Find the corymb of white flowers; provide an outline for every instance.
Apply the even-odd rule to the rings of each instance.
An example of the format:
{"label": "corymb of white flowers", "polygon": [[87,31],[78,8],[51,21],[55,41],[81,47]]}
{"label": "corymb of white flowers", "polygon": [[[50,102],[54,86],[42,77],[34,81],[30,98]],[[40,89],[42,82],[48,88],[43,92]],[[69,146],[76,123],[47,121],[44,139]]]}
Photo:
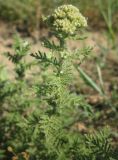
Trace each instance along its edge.
{"label": "corymb of white flowers", "polygon": [[54,10],[54,13],[47,17],[46,18],[45,20],[49,26],[50,28],[51,26],[53,30],[59,33],[64,34],[69,36],[70,35],[74,34],[76,30],[80,28],[88,26],[87,25],[87,21],[85,17],[80,13],[79,9],[72,5],[63,5]]}

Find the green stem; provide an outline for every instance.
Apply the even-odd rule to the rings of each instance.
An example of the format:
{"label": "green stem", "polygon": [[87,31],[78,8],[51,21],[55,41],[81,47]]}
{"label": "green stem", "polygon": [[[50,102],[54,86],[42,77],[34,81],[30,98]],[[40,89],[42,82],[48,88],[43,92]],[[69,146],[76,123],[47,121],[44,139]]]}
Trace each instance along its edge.
{"label": "green stem", "polygon": [[66,42],[64,38],[59,38],[60,46],[63,50],[64,49],[66,48]]}

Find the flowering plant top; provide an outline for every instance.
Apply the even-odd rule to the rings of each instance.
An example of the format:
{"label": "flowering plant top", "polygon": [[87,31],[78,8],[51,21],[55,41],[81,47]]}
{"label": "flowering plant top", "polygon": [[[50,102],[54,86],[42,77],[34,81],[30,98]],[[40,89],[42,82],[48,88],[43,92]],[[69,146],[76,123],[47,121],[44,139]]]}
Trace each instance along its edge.
{"label": "flowering plant top", "polygon": [[75,7],[72,5],[63,5],[54,10],[54,12],[52,14],[45,18],[45,20],[49,27],[51,27],[53,31],[55,31],[57,33],[64,35],[69,36],[75,33],[75,31],[79,29],[79,28],[86,27],[87,25],[87,21],[85,17],[80,13],[79,9]]}

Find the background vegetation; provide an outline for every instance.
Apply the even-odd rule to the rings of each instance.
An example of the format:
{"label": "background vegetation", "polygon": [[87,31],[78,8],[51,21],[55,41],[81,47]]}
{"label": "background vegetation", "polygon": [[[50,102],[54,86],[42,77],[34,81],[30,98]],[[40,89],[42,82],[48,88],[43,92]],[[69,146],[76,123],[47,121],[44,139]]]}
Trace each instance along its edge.
{"label": "background vegetation", "polygon": [[[118,160],[118,105],[118,26],[118,0],[44,0],[0,0],[0,22],[1,26],[0,31],[0,159],[3,160],[41,160],[79,160]],[[60,82],[57,72],[59,64],[58,60],[59,56],[57,53],[62,51],[64,46],[59,45],[58,38],[50,32],[47,26],[42,20],[42,15],[49,15],[54,9],[63,4],[72,4],[79,8],[82,13],[88,20],[88,29],[77,32],[80,36],[67,41],[67,46],[68,50],[75,54],[74,50],[78,51],[80,55],[76,55],[77,60],[72,60],[75,68],[71,70],[70,63],[65,64],[61,67],[67,74],[62,74]],[[51,52],[55,53],[56,57],[51,57]],[[15,33],[20,35],[13,38]],[[62,108],[59,108],[59,101]],[[73,72],[70,75],[70,70]]]}
{"label": "background vegetation", "polygon": [[41,15],[46,14],[44,15],[51,13],[54,8],[63,4],[71,4],[75,5],[80,8],[80,9],[89,20],[89,25],[90,23],[93,27],[94,25],[98,28],[97,26],[102,25],[104,26],[104,24],[97,23],[99,19],[100,20],[103,21],[100,23],[104,22],[102,17],[103,13],[108,14],[112,11],[113,17],[112,21],[117,29],[117,21],[116,19],[117,15],[118,1],[116,0],[103,0],[105,1],[99,0],[91,0],[93,1],[87,0],[79,0],[81,1],[75,0],[52,0],[44,0],[46,1],[40,0],[16,0],[18,1],[12,0],[6,0],[4,1],[0,0],[0,18],[4,20],[14,22],[25,23],[29,25],[34,25],[41,17]]}

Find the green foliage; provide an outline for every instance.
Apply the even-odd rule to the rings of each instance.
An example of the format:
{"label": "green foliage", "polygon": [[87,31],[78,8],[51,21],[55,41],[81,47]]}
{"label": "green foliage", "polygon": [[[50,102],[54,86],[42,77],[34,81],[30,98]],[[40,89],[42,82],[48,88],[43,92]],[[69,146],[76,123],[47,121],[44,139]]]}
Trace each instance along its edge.
{"label": "green foliage", "polygon": [[25,75],[25,71],[33,64],[31,63],[25,63],[25,59],[24,58],[27,54],[29,50],[29,44],[27,42],[23,42],[17,37],[15,37],[15,42],[13,48],[15,52],[15,53],[14,55],[8,52],[7,51],[6,55],[9,59],[10,60],[15,64],[15,70],[17,78],[23,78]]}
{"label": "green foliage", "polygon": [[5,21],[10,22],[13,24],[18,24],[20,26],[25,26],[26,29],[32,30],[34,27],[36,30],[38,26],[39,28],[39,23],[41,15],[40,6],[40,0],[4,0],[6,1],[0,0],[0,18]]}
{"label": "green foliage", "polygon": [[87,85],[88,85],[98,92],[99,94],[103,95],[102,89],[87,75],[80,67],[77,67],[78,71],[79,71],[80,75]]}
{"label": "green foliage", "polygon": [[[103,130],[102,132],[89,135],[85,135],[73,130],[72,127],[79,121],[87,119],[92,117],[92,109],[90,105],[86,103],[82,95],[78,95],[70,90],[70,86],[73,81],[73,72],[75,69],[76,60],[83,62],[91,51],[90,47],[81,49],[71,50],[66,46],[66,41],[76,35],[76,33],[68,37],[64,35],[59,36],[59,32],[54,33],[52,29],[53,34],[57,39],[57,43],[44,39],[43,44],[48,50],[47,52],[43,52],[39,51],[30,55],[36,60],[28,63],[29,44],[15,37],[14,54],[6,53],[6,55],[13,64],[14,66],[14,78],[0,78],[0,85],[2,89],[0,91],[0,99],[2,102],[0,107],[1,111],[0,122],[0,126],[1,130],[0,135],[0,145],[2,149],[0,152],[0,157],[5,156],[6,159],[15,159],[23,160],[23,156],[25,160],[73,160],[81,159],[79,160],[106,160],[117,159],[114,152],[111,148],[111,145],[108,139],[109,137],[108,131]],[[27,75],[30,68],[34,66],[35,63],[40,69],[40,75],[33,67],[32,79],[29,79]],[[3,153],[5,149],[6,153]]]}
{"label": "green foliage", "polygon": [[98,0],[98,3],[99,9],[103,17],[108,29],[108,36],[112,43],[113,47],[116,45],[115,32],[113,24],[114,26],[114,16],[117,12],[118,8],[118,1],[116,0],[106,0],[104,1],[105,5],[102,4],[104,3],[100,0]]}
{"label": "green foliage", "polygon": [[[99,133],[87,135],[86,138],[86,146],[87,144],[88,148],[91,148],[91,152],[90,155],[92,156],[91,159],[99,159],[110,160],[113,155],[112,156],[113,152],[111,146],[109,142],[110,142],[109,135],[109,131],[107,128],[105,129],[104,130],[99,132]],[[94,157],[94,154],[96,154],[96,157]]]}

